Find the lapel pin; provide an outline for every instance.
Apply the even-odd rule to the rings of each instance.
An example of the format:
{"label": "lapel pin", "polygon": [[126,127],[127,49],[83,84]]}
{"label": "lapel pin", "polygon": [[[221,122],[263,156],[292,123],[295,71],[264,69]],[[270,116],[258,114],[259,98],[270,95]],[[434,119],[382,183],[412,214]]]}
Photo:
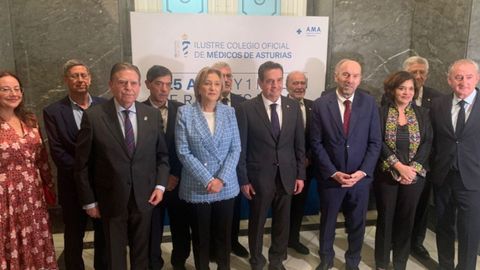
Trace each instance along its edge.
{"label": "lapel pin", "polygon": [[148,119],[148,117],[146,115],[144,118],[144,121],[147,121]]}
{"label": "lapel pin", "polygon": [[288,105],[285,106],[288,108],[290,108],[290,106]]}

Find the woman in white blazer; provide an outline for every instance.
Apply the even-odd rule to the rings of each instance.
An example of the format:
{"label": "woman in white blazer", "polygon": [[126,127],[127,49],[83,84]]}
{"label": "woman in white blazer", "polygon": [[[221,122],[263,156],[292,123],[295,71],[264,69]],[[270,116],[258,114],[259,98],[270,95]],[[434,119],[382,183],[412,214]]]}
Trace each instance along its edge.
{"label": "woman in white blazer", "polygon": [[218,269],[230,269],[231,231],[231,224],[233,215],[234,199],[239,192],[239,188],[236,170],[241,148],[238,128],[234,109],[218,102],[223,85],[221,73],[215,69],[204,67],[197,75],[195,80],[194,89],[196,100],[193,104],[180,107],[178,111],[175,133],[175,138],[178,156],[183,165],[179,196],[188,203],[192,227],[192,237],[195,266],[198,270],[208,269],[209,261],[210,239],[213,239],[216,248],[214,256],[218,265]]}

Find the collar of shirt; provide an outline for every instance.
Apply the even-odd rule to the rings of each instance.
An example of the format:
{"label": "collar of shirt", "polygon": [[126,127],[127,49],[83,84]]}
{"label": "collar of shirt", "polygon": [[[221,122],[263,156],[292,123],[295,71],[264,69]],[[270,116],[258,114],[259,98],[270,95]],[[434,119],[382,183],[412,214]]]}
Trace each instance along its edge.
{"label": "collar of shirt", "polygon": [[226,96],[221,95],[219,101],[218,99],[218,103],[222,103],[222,101],[225,97],[226,98],[228,99],[228,103],[227,105],[231,106],[231,93],[227,93],[229,94]]}
{"label": "collar of shirt", "polygon": [[[340,94],[338,90],[339,89],[336,89],[336,93],[338,101],[342,104],[344,104],[344,101],[347,100],[346,98],[341,95]],[[349,100],[353,103],[354,98],[355,94],[355,90],[350,98],[347,99]]]}
{"label": "collar of shirt", "polygon": [[[80,129],[81,121],[83,114],[84,109],[79,106],[69,95],[68,97],[70,101],[75,123],[78,129]],[[92,98],[89,93],[88,96],[88,107],[90,107],[92,103]]]}
{"label": "collar of shirt", "polygon": [[[159,107],[152,101],[150,97],[148,99],[152,107],[159,109]],[[164,107],[168,109],[168,102],[169,104],[168,99],[165,103]]]}
{"label": "collar of shirt", "polygon": [[[477,94],[477,90],[475,88],[470,95],[464,99],[463,99],[466,103],[466,109],[473,103]],[[460,100],[463,100],[459,98],[454,94],[453,93],[452,106],[453,106],[457,105]]]}
{"label": "collar of shirt", "polygon": [[270,105],[274,103],[278,104],[276,108],[277,113],[279,121],[280,127],[280,128],[282,127],[283,113],[282,115],[281,103],[282,99],[281,96],[274,102],[270,101],[269,99],[265,98],[263,94],[261,94],[261,95],[269,120],[271,120],[271,118]]}
{"label": "collar of shirt", "polygon": [[[77,102],[75,102],[69,95],[68,97],[71,103],[73,109],[78,109],[83,111],[83,108],[80,107]],[[88,95],[88,107],[90,107],[93,100],[92,99],[91,95],[90,94],[86,94]]]}

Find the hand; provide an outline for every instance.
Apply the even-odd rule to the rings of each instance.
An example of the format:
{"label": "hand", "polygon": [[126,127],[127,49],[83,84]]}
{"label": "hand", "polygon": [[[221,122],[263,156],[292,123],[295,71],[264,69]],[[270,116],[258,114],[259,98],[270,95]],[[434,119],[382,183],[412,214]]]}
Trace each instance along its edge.
{"label": "hand", "polygon": [[164,192],[160,189],[155,188],[150,197],[148,201],[150,204],[155,206],[162,201]]}
{"label": "hand", "polygon": [[302,192],[302,191],[304,187],[304,181],[300,179],[296,179],[295,182],[294,193],[292,194],[296,195]]}
{"label": "hand", "polygon": [[249,200],[251,200],[255,194],[256,194],[254,189],[252,185],[251,184],[241,185],[241,190],[244,196]]}
{"label": "hand", "polygon": [[[401,179],[402,179],[403,179],[403,183],[407,183],[410,184],[415,178],[417,173],[415,169],[409,166],[405,165],[400,162],[398,162],[394,164],[393,168],[397,170],[400,175]],[[402,180],[400,181],[402,184]]]}
{"label": "hand", "polygon": [[332,178],[338,182],[342,187],[349,187],[353,186],[354,182],[352,182],[351,177],[352,179],[351,175],[343,173],[344,172],[337,171]]}
{"label": "hand", "polygon": [[178,177],[173,175],[169,175],[166,188],[166,191],[171,191],[178,185],[179,179]]}
{"label": "hand", "polygon": [[101,217],[100,212],[98,206],[95,206],[95,207],[87,209],[85,209],[86,212],[88,216],[90,216],[92,218],[99,218]]}
{"label": "hand", "polygon": [[351,180],[355,185],[358,182],[366,176],[364,172],[360,170],[356,171],[355,173],[351,174]]}
{"label": "hand", "polygon": [[221,191],[224,185],[223,182],[224,181],[219,180],[221,179],[215,178],[209,182],[207,186],[207,191],[210,193],[217,193]]}

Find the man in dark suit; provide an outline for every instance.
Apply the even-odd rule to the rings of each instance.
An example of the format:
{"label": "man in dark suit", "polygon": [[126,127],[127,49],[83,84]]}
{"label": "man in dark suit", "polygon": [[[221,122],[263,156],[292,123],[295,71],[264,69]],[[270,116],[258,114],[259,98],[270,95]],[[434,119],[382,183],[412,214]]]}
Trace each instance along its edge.
{"label": "man in dark suit", "polygon": [[[454,62],[450,67],[448,73],[448,82],[454,94],[443,96],[434,100],[430,112],[434,134],[433,153],[430,178],[433,184],[437,222],[436,229],[439,269],[454,269],[471,270],[476,269],[477,250],[480,240],[480,146],[478,136],[480,129],[480,99],[478,91],[475,87],[479,81],[479,69],[477,63],[468,59],[464,59]],[[458,240],[458,265],[454,266],[455,242],[455,235]],[[455,232],[455,223],[458,228]]]}
{"label": "man in dark suit", "polygon": [[[415,255],[423,259],[431,259],[427,249],[422,245],[426,235],[427,226],[428,210],[431,190],[431,181],[428,179],[430,174],[427,174],[427,181],[425,181],[425,185],[421,195],[417,206],[411,240],[411,252]],[[403,63],[403,69],[413,75],[418,87],[419,87],[418,96],[415,100],[416,104],[421,107],[430,108],[433,100],[441,95],[440,92],[432,88],[425,86],[425,81],[427,80],[429,67],[428,60],[419,56],[413,56],[406,59]],[[382,96],[382,102],[384,97]]]}
{"label": "man in dark suit", "polygon": [[305,95],[308,81],[304,73],[300,71],[291,71],[286,78],[286,86],[288,93],[288,97],[299,102],[305,131],[305,146],[306,158],[305,162],[306,170],[306,178],[304,182],[304,187],[302,192],[292,197],[290,220],[290,226],[288,247],[292,248],[299,253],[305,255],[309,254],[308,248],[299,241],[300,229],[304,213],[305,205],[309,190],[310,180],[312,176],[312,166],[310,166],[311,162],[310,147],[309,128],[311,120],[311,112],[313,104],[313,100],[305,99]]}
{"label": "man in dark suit", "polygon": [[316,270],[332,268],[335,254],[333,247],[335,235],[337,216],[342,207],[345,218],[345,224],[349,242],[348,249],[345,255],[346,269],[357,269],[361,258],[360,254],[364,238],[366,214],[368,205],[369,193],[374,171],[382,144],[378,111],[373,97],[358,90],[357,88],[361,81],[361,67],[358,62],[344,58],[335,66],[335,80],[337,84],[337,89],[321,97],[314,102],[312,114],[312,123],[310,132],[312,153],[314,157],[319,190],[321,218],[320,223],[320,246],[319,253],[321,262]]}
{"label": "man in dark suit", "polygon": [[126,270],[126,247],[128,243],[131,269],[148,269],[148,249],[152,210],[162,199],[169,175],[168,152],[164,136],[160,111],[136,101],[140,90],[140,73],[137,67],[128,63],[119,63],[112,66],[109,85],[114,98],[107,102],[91,108],[84,113],[79,134],[77,139],[75,165],[75,178],[81,203],[89,216],[102,219],[106,241],[108,264],[110,270]]}
{"label": "man in dark suit", "polygon": [[262,269],[266,263],[266,259],[262,254],[264,227],[269,208],[272,207],[272,220],[271,245],[269,251],[269,269],[285,269],[282,262],[286,259],[289,228],[291,195],[302,192],[305,175],[304,127],[300,108],[298,102],[281,96],[283,85],[283,69],[280,64],[269,61],[260,66],[258,72],[258,84],[262,91],[258,96],[241,104],[237,112],[237,117],[242,145],[242,151],[238,167],[241,190],[245,197],[250,200],[249,231],[248,233],[251,269]]}
{"label": "man in dark suit", "polygon": [[167,209],[169,218],[172,241],[171,264],[175,270],[185,269],[185,262],[190,253],[190,229],[188,221],[188,216],[185,215],[187,208],[186,202],[180,199],[178,194],[182,165],[177,156],[175,144],[175,126],[177,109],[184,104],[173,100],[168,100],[172,83],[172,74],[170,70],[164,66],[154,65],[147,72],[145,83],[150,92],[150,97],[143,103],[158,109],[162,117],[165,138],[168,148],[169,156],[170,172],[163,201],[154,208],[152,216],[152,224],[150,236],[150,270],[158,270],[162,269],[164,262],[161,256],[161,246],[164,228],[165,213]]}
{"label": "man in dark suit", "polygon": [[[225,62],[218,62],[211,66],[217,69],[222,73],[224,82],[224,86],[222,90],[221,97],[220,101],[224,104],[232,107],[236,110],[240,104],[247,100],[242,96],[237,94],[231,93],[232,89],[233,77],[231,67]],[[240,225],[241,204],[243,195],[239,194],[235,199],[234,206],[234,210],[232,223],[231,238],[231,249],[234,254],[240,257],[247,258],[249,254],[246,248],[241,245],[238,240]],[[215,249],[214,245],[210,245],[211,249]],[[210,252],[210,254],[215,254],[214,252]]]}
{"label": "man in dark suit", "polygon": [[[78,194],[74,181],[74,172],[75,144],[80,126],[83,111],[94,105],[105,102],[104,98],[94,97],[89,94],[89,88],[91,84],[91,76],[89,68],[80,60],[70,59],[64,65],[64,81],[68,89],[68,95],[44,108],[43,115],[52,158],[57,168],[57,178],[59,198],[59,202],[62,207],[62,215],[64,226],[64,254],[65,266],[67,270],[85,270],[84,262],[82,258],[83,240],[87,223],[89,218],[79,203]],[[102,225],[99,219],[92,219],[94,231],[94,268],[98,270],[107,268],[104,237]]]}

